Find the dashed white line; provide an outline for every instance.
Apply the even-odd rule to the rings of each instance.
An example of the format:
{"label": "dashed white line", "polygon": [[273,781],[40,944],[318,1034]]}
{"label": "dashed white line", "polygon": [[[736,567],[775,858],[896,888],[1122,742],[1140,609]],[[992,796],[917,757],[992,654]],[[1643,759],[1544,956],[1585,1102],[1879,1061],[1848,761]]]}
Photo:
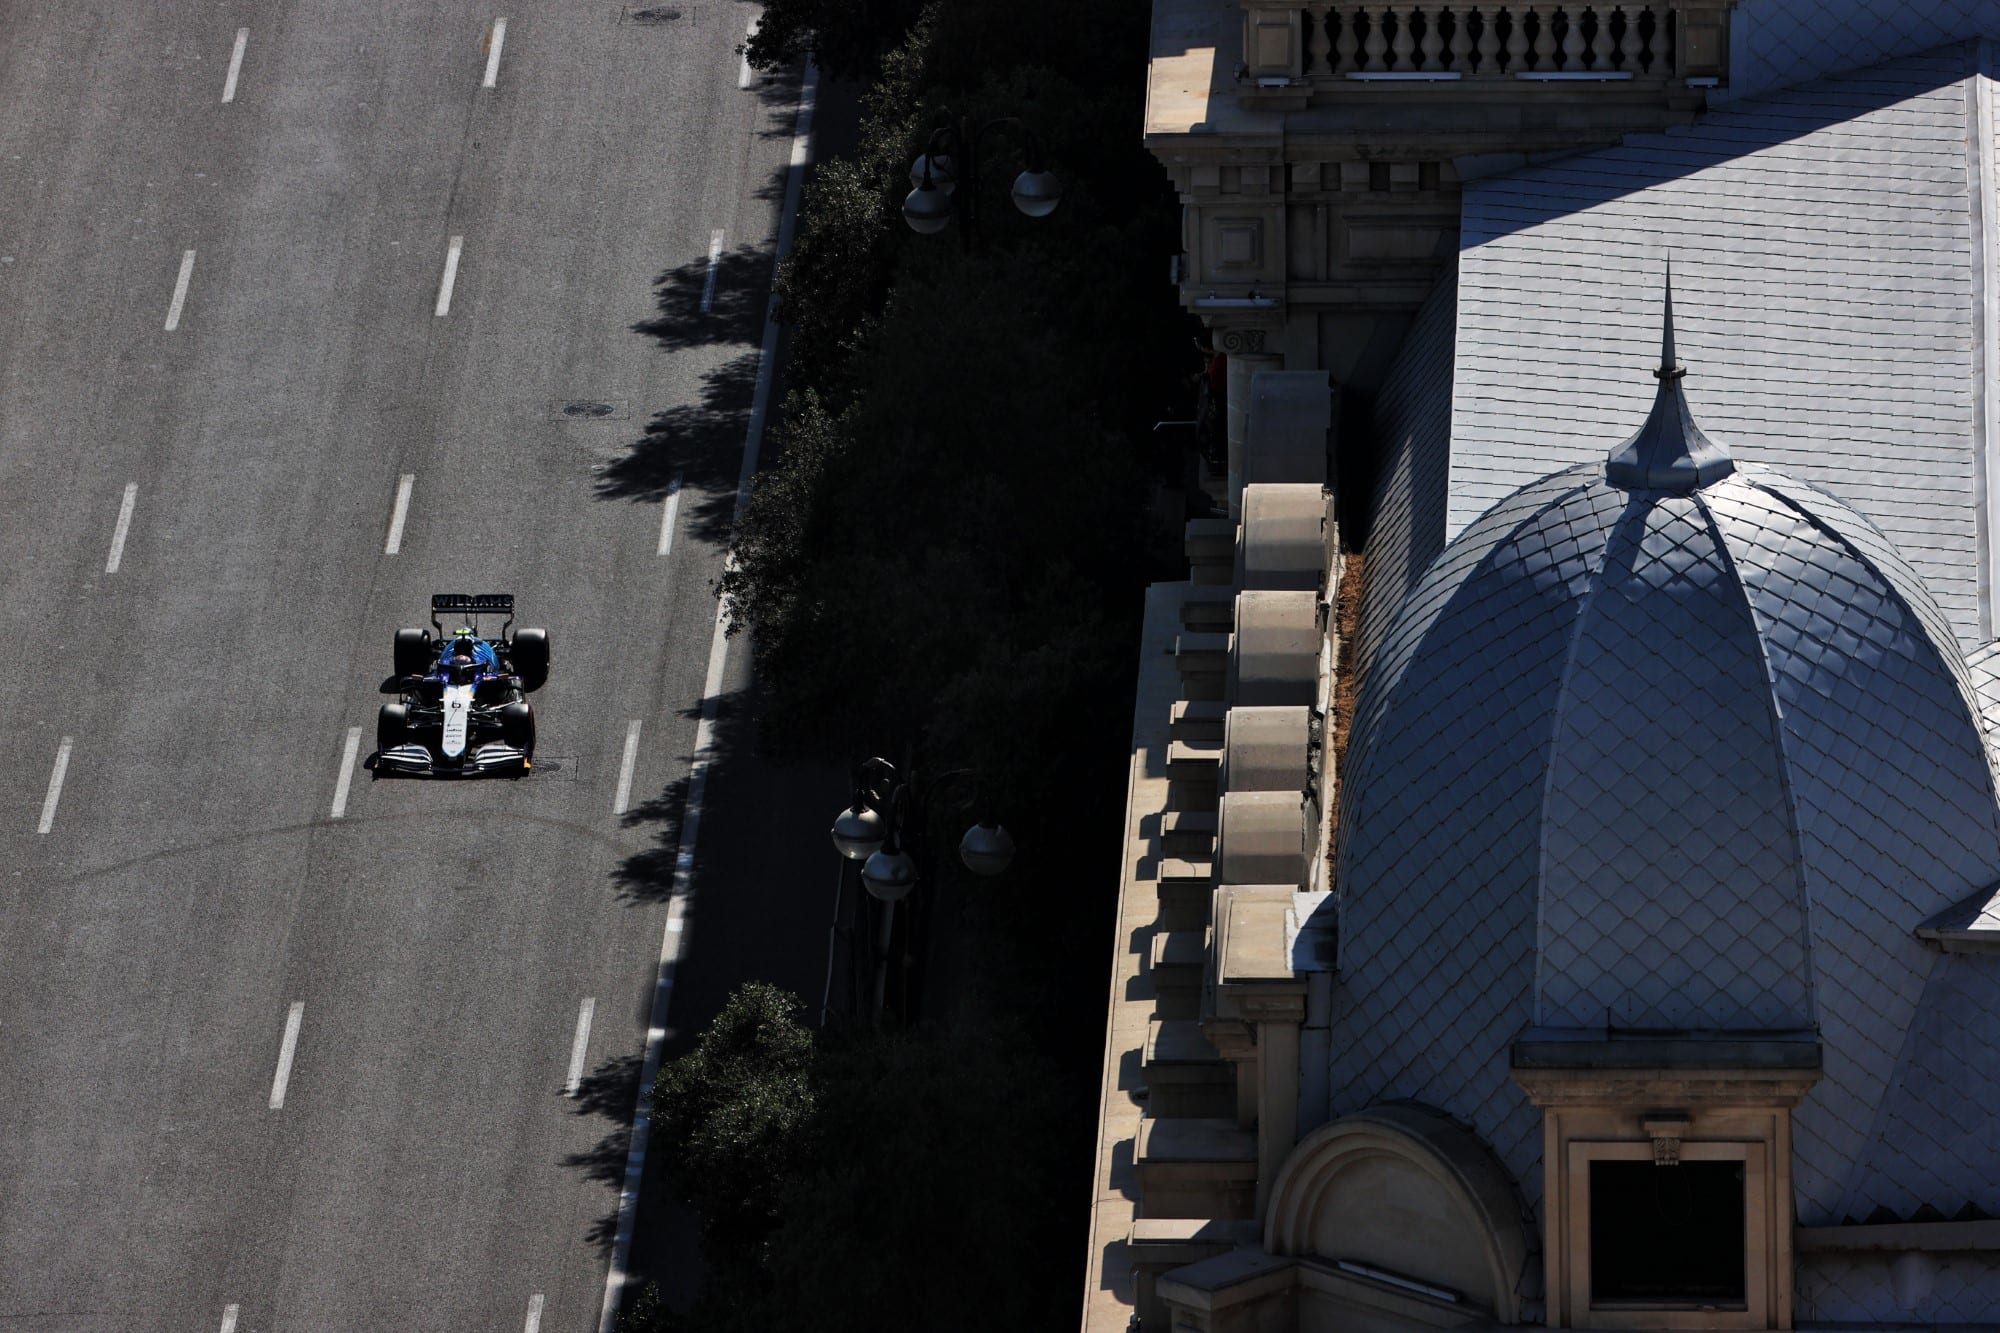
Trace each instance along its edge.
{"label": "dashed white line", "polygon": [[190,283],[196,252],[188,248],[183,255],[176,283],[164,325],[165,331],[171,332],[177,330]]}
{"label": "dashed white line", "polygon": [[[754,75],[746,49],[741,57],[738,84],[739,89],[748,89],[753,81]],[[747,24],[745,34],[746,48],[748,40],[756,34],[761,20],[761,15],[752,15]]]}
{"label": "dashed white line", "polygon": [[624,747],[614,801],[614,815],[624,815],[629,807],[631,791],[638,753],[642,724],[641,720],[632,720],[629,725]]}
{"label": "dashed white line", "polygon": [[401,541],[403,537],[414,480],[414,474],[402,474],[399,479],[384,549],[384,555],[399,555]]}
{"label": "dashed white line", "polygon": [[221,98],[222,103],[229,104],[235,99],[241,68],[247,45],[249,29],[245,27],[237,29],[232,53]]}
{"label": "dashed white line", "polygon": [[566,1096],[574,1097],[580,1088],[594,1011],[594,997],[585,997],[580,1003],[564,1090]]}
{"label": "dashed white line", "polygon": [[487,45],[487,61],[481,86],[490,89],[496,87],[506,29],[507,21],[503,16],[494,19],[490,32]]}
{"label": "dashed white line", "polygon": [[664,504],[656,554],[664,556],[669,553],[677,521],[677,514],[682,484],[682,474],[678,471],[670,482]]}
{"label": "dashed white line", "polygon": [[544,1303],[543,1293],[536,1293],[531,1296],[522,1333],[539,1333]]}
{"label": "dashed white line", "polygon": [[305,1005],[304,1001],[294,1001],[290,1006],[269,1100],[269,1109],[276,1111],[283,1107],[294,1060]]}
{"label": "dashed white line", "polygon": [[72,737],[64,736],[60,741],[37,827],[38,834],[46,834],[51,831],[72,749]]}
{"label": "dashed white line", "polygon": [[136,483],[128,483],[125,488],[119,513],[115,523],[111,544],[105,568],[106,575],[116,573],[120,566],[135,507],[138,488]]}
{"label": "dashed white line", "polygon": [[714,229],[712,233],[707,259],[707,268],[700,306],[701,312],[706,314],[712,311],[716,290],[719,262],[724,242],[725,232],[721,229]]}
{"label": "dashed white line", "polygon": [[218,1333],[235,1333],[239,1316],[239,1306],[235,1304],[230,1304],[225,1307]]}
{"label": "dashed white line", "polygon": [[454,236],[450,238],[447,257],[440,285],[434,313],[438,318],[448,315],[463,245],[463,236]]}
{"label": "dashed white line", "polygon": [[[661,1059],[682,933],[672,928],[679,919],[672,904],[662,943],[618,1209],[618,1218],[600,1313],[599,1333],[615,1333],[618,1309],[626,1282],[638,1197],[650,1132],[650,1102]],[[719,598],[709,660],[682,818],[672,893],[675,900],[688,893],[728,650],[726,603]],[[797,109],[775,255],[781,261],[791,250],[805,163],[810,145],[818,79],[817,67],[808,61]],[[770,393],[778,325],[767,318],[741,469],[735,512],[740,514],[748,502],[750,482],[756,468]],[[774,293],[767,306],[767,315],[778,299]]]}
{"label": "dashed white line", "polygon": [[356,726],[348,729],[342,762],[330,811],[330,818],[339,819],[344,817],[354,767],[359,749],[362,727]]}

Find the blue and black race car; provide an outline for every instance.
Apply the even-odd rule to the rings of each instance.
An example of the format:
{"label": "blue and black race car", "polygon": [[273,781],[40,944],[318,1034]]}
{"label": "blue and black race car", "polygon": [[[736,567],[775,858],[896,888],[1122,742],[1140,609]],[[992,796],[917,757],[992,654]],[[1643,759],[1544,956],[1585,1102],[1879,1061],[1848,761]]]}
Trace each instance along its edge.
{"label": "blue and black race car", "polygon": [[[395,635],[393,688],[400,702],[382,704],[377,720],[377,771],[446,776],[489,774],[520,776],[531,770],[535,739],[534,713],[525,696],[546,682],[550,664],[549,632],[540,628],[513,629],[513,594],[438,593],[432,596],[432,629],[400,628]],[[505,616],[497,635],[481,632],[481,617]],[[456,627],[447,633],[439,616],[448,615]]]}

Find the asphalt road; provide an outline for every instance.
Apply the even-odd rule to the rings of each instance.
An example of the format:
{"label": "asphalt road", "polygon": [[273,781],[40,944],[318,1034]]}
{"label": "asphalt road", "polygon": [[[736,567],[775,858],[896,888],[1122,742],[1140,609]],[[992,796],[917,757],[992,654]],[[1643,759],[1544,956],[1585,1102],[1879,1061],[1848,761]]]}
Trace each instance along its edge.
{"label": "asphalt road", "polygon": [[[720,547],[733,497],[798,88],[739,80],[747,5],[701,0],[656,23],[615,4],[516,3],[493,59],[494,13],[460,4],[124,2],[0,5],[0,429],[0,1328],[31,1330],[593,1329],[599,1323],[637,1059],[646,1038],[683,784],[709,663]],[[534,775],[518,783],[376,780],[366,766],[394,628],[424,622],[433,590],[508,591],[555,642]],[[776,785],[717,777],[706,846],[753,839]],[[747,910],[739,863],[722,907],[699,867],[687,931]],[[751,945],[715,930],[708,996]],[[820,921],[774,945],[805,969]]]}

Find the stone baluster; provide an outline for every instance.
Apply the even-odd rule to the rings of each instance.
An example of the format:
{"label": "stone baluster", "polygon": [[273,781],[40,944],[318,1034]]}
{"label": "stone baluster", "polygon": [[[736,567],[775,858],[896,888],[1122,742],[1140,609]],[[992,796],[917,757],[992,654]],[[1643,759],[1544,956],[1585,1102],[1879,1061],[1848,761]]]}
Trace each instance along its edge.
{"label": "stone baluster", "polygon": [[1526,21],[1530,10],[1529,6],[1517,3],[1509,6],[1507,12],[1511,23],[1506,45],[1507,60],[1506,73],[1513,74],[1527,70],[1530,46]]}
{"label": "stone baluster", "polygon": [[1498,6],[1488,6],[1477,11],[1480,17],[1480,32],[1477,39],[1476,51],[1478,60],[1477,71],[1480,76],[1494,76],[1501,72],[1501,44],[1498,21],[1500,10]]}
{"label": "stone baluster", "polygon": [[1358,28],[1360,17],[1359,10],[1337,17],[1338,27],[1335,37],[1335,50],[1334,69],[1337,74],[1343,74],[1359,69]]}
{"label": "stone baluster", "polygon": [[1435,71],[1444,68],[1443,60],[1445,45],[1442,30],[1445,10],[1440,6],[1435,6],[1424,15],[1425,28],[1421,43],[1421,68],[1427,71]]}
{"label": "stone baluster", "polygon": [[1621,60],[1619,67],[1637,77],[1644,72],[1641,59],[1642,41],[1639,5],[1628,3],[1618,7],[1624,23],[1619,45]]}
{"label": "stone baluster", "polygon": [[1561,46],[1562,54],[1562,68],[1568,72],[1582,72],[1586,66],[1585,57],[1587,48],[1584,30],[1584,7],[1577,4],[1568,4],[1561,11],[1564,27]]}
{"label": "stone baluster", "polygon": [[1611,14],[1608,7],[1598,6],[1589,11],[1595,29],[1591,41],[1590,67],[1594,72],[1607,73],[1613,70],[1613,56],[1614,46],[1611,27]]}
{"label": "stone baluster", "polygon": [[1533,44],[1534,56],[1534,69],[1543,72],[1556,70],[1557,41],[1555,31],[1555,6],[1531,6],[1536,16],[1537,26]]}
{"label": "stone baluster", "polygon": [[1362,66],[1365,71],[1378,72],[1388,69],[1386,59],[1388,40],[1384,30],[1387,14],[1387,7],[1381,7],[1375,15],[1369,15],[1364,11],[1357,11],[1357,17],[1365,20],[1367,24],[1367,33],[1364,45],[1364,60]]}
{"label": "stone baluster", "polygon": [[1462,77],[1473,73],[1472,56],[1474,48],[1471,27],[1472,6],[1460,4],[1450,10],[1453,23],[1448,69],[1458,72]]}
{"label": "stone baluster", "polygon": [[1401,71],[1416,70],[1416,39],[1414,31],[1417,10],[1413,7],[1394,16],[1395,30],[1391,46],[1392,57],[1389,68]]}
{"label": "stone baluster", "polygon": [[1305,68],[1308,77],[1323,72],[1334,73],[1331,61],[1331,34],[1333,26],[1340,22],[1337,13],[1329,8],[1315,21],[1310,10],[1305,12],[1305,20],[1308,27]]}

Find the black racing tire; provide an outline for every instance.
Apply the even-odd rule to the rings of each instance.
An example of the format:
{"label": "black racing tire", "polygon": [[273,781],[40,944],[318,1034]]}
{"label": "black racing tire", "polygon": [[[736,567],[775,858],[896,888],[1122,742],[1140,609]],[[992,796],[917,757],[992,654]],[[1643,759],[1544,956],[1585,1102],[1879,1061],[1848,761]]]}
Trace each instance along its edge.
{"label": "black racing tire", "polygon": [[502,706],[500,713],[502,740],[532,758],[535,742],[535,723],[532,708],[527,702],[517,701]]}
{"label": "black racing tire", "polygon": [[377,734],[377,746],[378,752],[387,750],[404,742],[408,733],[408,706],[401,703],[383,703],[378,711]]}
{"label": "black racing tire", "polygon": [[514,633],[511,643],[511,665],[513,673],[521,678],[525,689],[531,691],[538,689],[546,682],[549,673],[551,658],[549,635],[545,628],[524,628]]}
{"label": "black racing tire", "polygon": [[434,653],[434,645],[430,631],[420,628],[407,627],[396,630],[394,642],[394,674],[399,677],[423,675],[429,670]]}

